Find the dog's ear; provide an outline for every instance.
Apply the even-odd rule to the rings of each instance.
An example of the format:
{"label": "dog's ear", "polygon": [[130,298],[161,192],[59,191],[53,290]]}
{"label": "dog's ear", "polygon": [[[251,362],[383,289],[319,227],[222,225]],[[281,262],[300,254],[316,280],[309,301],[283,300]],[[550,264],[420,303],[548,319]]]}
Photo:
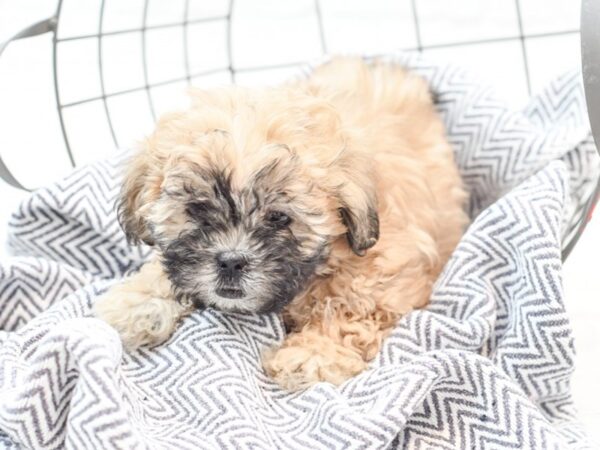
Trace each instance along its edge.
{"label": "dog's ear", "polygon": [[149,164],[148,157],[143,150],[139,150],[130,161],[125,174],[117,203],[117,210],[118,220],[125,233],[127,240],[130,244],[139,244],[143,242],[151,247],[154,243],[147,221],[144,216],[144,212],[148,204],[148,190],[150,187],[149,173],[150,169]]}
{"label": "dog's ear", "polygon": [[372,161],[366,152],[352,150],[361,146],[344,132],[339,114],[331,104],[318,100],[303,109],[310,113],[311,121],[304,123],[310,135],[316,137],[314,148],[322,146],[323,151],[320,156],[325,159],[324,163],[333,171],[331,179],[335,184],[340,207],[339,212],[343,223],[347,230],[346,236],[350,247],[354,253],[360,256],[364,256],[367,250],[375,245],[379,237],[379,222],[375,184],[372,178]]}
{"label": "dog's ear", "polygon": [[339,197],[341,206],[339,211],[343,222],[347,229],[346,235],[349,245],[354,253],[360,256],[364,256],[367,250],[375,245],[379,237],[379,220],[377,208],[377,200],[375,192],[375,188],[371,180],[355,180],[347,180],[339,190]]}

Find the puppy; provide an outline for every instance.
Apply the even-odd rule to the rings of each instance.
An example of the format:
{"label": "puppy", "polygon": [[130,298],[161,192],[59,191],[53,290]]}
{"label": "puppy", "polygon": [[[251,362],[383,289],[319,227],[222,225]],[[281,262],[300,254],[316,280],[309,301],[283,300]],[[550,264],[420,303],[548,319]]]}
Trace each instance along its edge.
{"label": "puppy", "polygon": [[272,89],[229,88],[208,92],[194,91],[190,110],[164,116],[133,158],[126,173],[118,209],[121,224],[130,242],[154,246],[156,256],[136,273],[108,291],[95,305],[96,314],[117,329],[127,347],[158,344],[168,339],[180,319],[195,308],[209,307],[240,313],[282,312],[289,333],[281,347],[264,354],[264,368],[282,387],[296,390],[322,380],[338,384],[365,369],[401,316],[427,304],[433,284],[458,241],[468,220],[463,208],[466,198],[441,119],[436,115],[426,81],[396,66],[377,63],[369,66],[357,59],[337,59],[317,69],[308,79]]}

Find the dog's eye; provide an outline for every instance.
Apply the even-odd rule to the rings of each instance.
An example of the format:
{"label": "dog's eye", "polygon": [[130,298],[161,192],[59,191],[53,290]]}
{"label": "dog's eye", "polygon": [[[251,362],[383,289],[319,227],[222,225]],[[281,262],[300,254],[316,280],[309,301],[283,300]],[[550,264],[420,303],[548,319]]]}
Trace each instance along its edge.
{"label": "dog's eye", "polygon": [[206,215],[210,207],[210,206],[207,202],[197,201],[192,202],[188,202],[186,206],[186,210],[187,214],[194,218],[201,218]]}
{"label": "dog's eye", "polygon": [[201,227],[207,228],[212,226],[211,222],[209,218],[209,211],[211,207],[207,202],[191,202],[186,205],[186,211],[189,216],[198,222],[203,226]]}
{"label": "dog's eye", "polygon": [[279,211],[272,211],[266,214],[266,220],[271,224],[276,226],[281,227],[288,225],[291,221],[290,217],[284,213]]}

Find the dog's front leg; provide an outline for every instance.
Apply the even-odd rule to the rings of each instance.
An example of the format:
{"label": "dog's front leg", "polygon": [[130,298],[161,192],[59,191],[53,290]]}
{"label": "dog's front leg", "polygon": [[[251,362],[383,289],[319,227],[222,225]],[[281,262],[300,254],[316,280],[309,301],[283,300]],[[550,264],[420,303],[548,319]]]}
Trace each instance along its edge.
{"label": "dog's front leg", "polygon": [[346,345],[341,341],[322,333],[315,329],[307,328],[301,331],[290,334],[285,340],[280,348],[265,354],[263,363],[268,374],[273,377],[278,384],[287,390],[297,390],[307,387],[321,381],[326,381],[338,385],[365,369],[367,365],[359,348],[352,345]]}
{"label": "dog's front leg", "polygon": [[158,261],[154,260],[145,264],[140,271],[134,274],[112,287],[95,302],[94,309],[96,316],[105,321],[117,330],[125,346],[131,349],[146,345],[155,345],[166,341],[174,331],[178,321],[193,309],[189,306],[185,306],[174,300],[172,296],[170,283]]}

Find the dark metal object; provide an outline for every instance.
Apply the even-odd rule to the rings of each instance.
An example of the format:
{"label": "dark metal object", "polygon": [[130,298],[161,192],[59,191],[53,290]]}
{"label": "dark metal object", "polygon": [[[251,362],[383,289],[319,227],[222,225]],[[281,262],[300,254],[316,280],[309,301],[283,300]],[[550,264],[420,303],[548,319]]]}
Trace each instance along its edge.
{"label": "dark metal object", "polygon": [[53,31],[53,46],[52,50],[53,54],[53,77],[56,103],[61,131],[71,166],[75,167],[76,165],[71,148],[69,144],[68,136],[66,130],[64,119],[62,112],[61,100],[60,95],[58,69],[58,61],[57,57],[58,51],[58,45],[57,34],[59,19],[62,9],[62,0],[59,0],[57,7],[57,11],[54,20],[56,21],[56,25]]}
{"label": "dark metal object", "polygon": [[582,71],[590,123],[595,140],[597,148],[600,148],[600,1],[596,0],[583,0],[581,15],[581,39]]}
{"label": "dark metal object", "polygon": [[[12,41],[24,38],[36,36],[50,32],[55,32],[58,21],[56,17],[51,17],[30,26],[18,33],[4,43],[0,43],[0,57]],[[26,189],[13,175],[0,157],[0,178],[1,178],[10,185],[19,189]]]}
{"label": "dark metal object", "polygon": [[527,90],[530,95],[531,93],[531,88],[530,71],[528,62],[528,58],[524,32],[523,21],[522,17],[521,10],[520,0],[515,0],[515,5],[517,13],[518,25],[520,41],[522,57],[523,57],[524,69],[525,74],[526,78]]}
{"label": "dark metal object", "polygon": [[232,27],[232,19],[234,0],[230,0],[229,3],[227,19],[226,44],[228,63],[227,69],[230,75],[230,79],[232,83],[235,83],[235,71],[233,67],[233,61]]}
{"label": "dark metal object", "polygon": [[[66,151],[72,166],[76,165],[65,123],[64,110],[97,101],[101,102],[112,139],[115,145],[119,144],[108,102],[109,98],[145,91],[149,110],[154,120],[157,116],[151,89],[184,81],[189,85],[197,77],[219,73],[228,72],[233,83],[237,80],[235,74],[281,68],[290,68],[302,65],[304,61],[252,67],[236,67],[233,61],[232,36],[232,20],[235,0],[229,0],[227,15],[189,20],[190,0],[185,0],[182,20],[167,24],[147,25],[149,0],[144,1],[142,27],[110,31],[103,31],[105,0],[101,0],[98,27],[92,33],[66,37],[58,37],[63,0],[58,0],[57,10],[54,16],[28,27],[0,45],[0,57],[11,41],[52,32],[53,71],[56,106]],[[97,38],[100,95],[77,99],[66,103],[61,100],[60,80],[58,72],[58,47],[64,42]],[[600,0],[583,0],[581,25],[583,70],[587,102],[596,143],[600,142]],[[143,69],[143,85],[115,92],[106,92],[103,63],[103,37],[124,34],[139,34],[140,38]],[[148,70],[146,38],[147,30],[181,28],[184,57],[184,75],[172,79],[151,83]],[[222,21],[226,24],[225,40],[227,56],[227,66],[195,73],[191,73],[190,64],[188,34],[189,25]],[[579,30],[524,35],[520,0],[515,0],[519,30],[516,36],[458,42],[449,42],[426,46],[421,40],[417,0],[411,0],[417,43],[416,47],[405,50],[424,50],[513,41],[520,41],[528,90],[530,93],[530,78],[527,52],[525,42],[530,39],[579,33]],[[595,192],[578,214],[579,218],[571,231],[574,235],[563,247],[563,261],[568,256],[583,231],[590,212],[598,197],[600,190],[600,183]],[[315,11],[322,53],[326,53],[328,49],[323,15],[320,0],[315,0]],[[0,156],[0,178],[16,188],[25,189],[4,163]]]}
{"label": "dark metal object", "polygon": [[[581,11],[581,43],[582,73],[589,119],[596,147],[600,155],[600,0],[583,0]],[[600,196],[600,179],[597,185],[581,212],[576,226],[577,230],[563,247],[562,256],[563,262],[567,258],[579,240],[591,218],[591,214]]]}

